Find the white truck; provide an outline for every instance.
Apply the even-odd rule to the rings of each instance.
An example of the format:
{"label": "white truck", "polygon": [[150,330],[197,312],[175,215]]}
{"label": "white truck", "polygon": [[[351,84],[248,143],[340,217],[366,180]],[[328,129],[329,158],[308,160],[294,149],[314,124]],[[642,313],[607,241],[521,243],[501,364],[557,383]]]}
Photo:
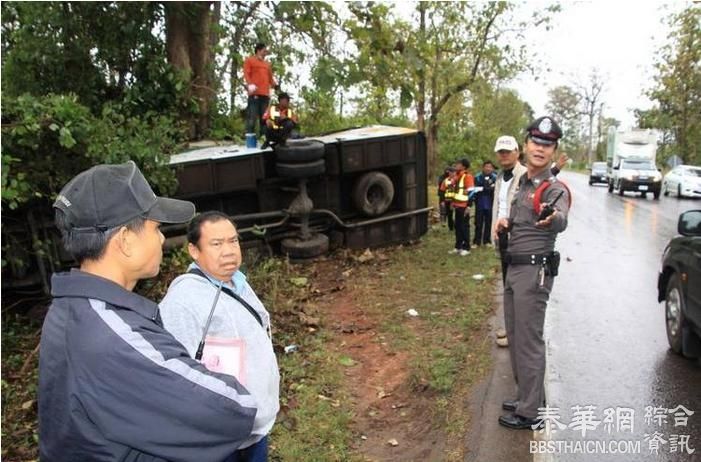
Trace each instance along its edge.
{"label": "white truck", "polygon": [[608,189],[611,194],[617,189],[619,195],[623,195],[625,191],[638,192],[644,197],[649,193],[653,194],[654,200],[660,197],[662,176],[655,163],[658,144],[658,131],[649,129],[639,129],[619,130],[615,127],[611,127],[608,132],[607,145],[607,169]]}

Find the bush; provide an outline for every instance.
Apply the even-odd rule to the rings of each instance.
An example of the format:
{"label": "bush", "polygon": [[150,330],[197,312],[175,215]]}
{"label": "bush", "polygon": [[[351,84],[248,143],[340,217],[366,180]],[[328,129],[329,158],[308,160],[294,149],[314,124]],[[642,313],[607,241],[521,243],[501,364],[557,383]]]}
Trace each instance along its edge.
{"label": "bush", "polygon": [[[3,230],[2,264],[12,263],[13,275],[19,277],[30,268],[30,261],[35,257],[45,258],[52,262],[57,258],[48,245],[51,238],[37,231],[51,225],[53,216],[51,204],[62,187],[78,173],[95,165],[105,163],[121,163],[133,159],[156,190],[165,195],[174,193],[177,186],[174,171],[168,165],[169,155],[175,151],[178,132],[172,119],[151,111],[140,115],[126,115],[119,104],[105,104],[99,116],[93,115],[86,106],[79,103],[75,95],[49,95],[45,97],[23,95],[15,98],[7,97],[2,99],[2,203],[6,213]],[[25,250],[18,254],[19,247]]]}

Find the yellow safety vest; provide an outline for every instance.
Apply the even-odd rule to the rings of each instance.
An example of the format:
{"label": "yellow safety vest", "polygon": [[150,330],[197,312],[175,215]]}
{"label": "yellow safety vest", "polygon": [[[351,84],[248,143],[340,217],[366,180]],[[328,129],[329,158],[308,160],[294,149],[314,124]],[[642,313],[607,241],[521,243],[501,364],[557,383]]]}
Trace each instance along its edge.
{"label": "yellow safety vest", "polygon": [[463,174],[457,182],[454,195],[454,202],[468,202],[468,196],[467,192],[465,188],[465,179],[467,175]]}
{"label": "yellow safety vest", "polygon": [[[273,129],[277,129],[281,128],[277,125],[276,120],[276,119],[281,116],[281,114],[277,107],[278,106],[273,105],[271,106],[270,107],[270,120],[272,121],[273,125]],[[291,107],[288,107],[287,112],[287,118],[292,119],[293,115],[294,115],[293,111]]]}
{"label": "yellow safety vest", "polygon": [[452,201],[455,195],[453,182],[449,179],[451,178],[445,178],[444,181],[445,188],[444,192],[444,196],[446,201]]}

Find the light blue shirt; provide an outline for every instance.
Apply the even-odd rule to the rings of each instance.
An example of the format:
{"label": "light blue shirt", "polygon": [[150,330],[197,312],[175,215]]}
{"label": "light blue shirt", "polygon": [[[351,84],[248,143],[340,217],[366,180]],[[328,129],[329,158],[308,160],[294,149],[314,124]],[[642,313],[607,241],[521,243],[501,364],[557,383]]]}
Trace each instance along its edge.
{"label": "light blue shirt", "polygon": [[[233,290],[236,295],[242,296],[245,285],[246,280],[246,276],[239,270],[237,270],[232,277],[231,281],[233,285]],[[192,262],[188,268],[188,271],[194,268],[196,268],[203,272],[207,277],[215,286],[219,286],[221,282],[220,280],[216,279],[209,274],[203,269],[196,264],[198,263]]]}

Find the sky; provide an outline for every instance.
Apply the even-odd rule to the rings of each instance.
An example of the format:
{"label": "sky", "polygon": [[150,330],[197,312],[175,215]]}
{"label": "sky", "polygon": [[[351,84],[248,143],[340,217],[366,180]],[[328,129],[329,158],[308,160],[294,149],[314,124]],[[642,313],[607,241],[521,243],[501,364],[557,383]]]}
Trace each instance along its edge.
{"label": "sky", "polygon": [[[529,48],[536,50],[537,67],[552,71],[540,73],[537,80],[534,75],[522,75],[509,85],[519,93],[522,98],[534,108],[536,115],[545,114],[548,90],[559,85],[572,85],[577,82],[587,82],[592,69],[597,69],[599,74],[604,77],[605,85],[601,101],[605,104],[603,114],[621,121],[624,128],[635,125],[634,108],[647,109],[653,105],[643,92],[652,86],[655,55],[667,39],[668,28],[663,21],[671,11],[679,11],[693,2],[679,1],[669,5],[659,1],[617,1],[561,1],[562,10],[555,14],[552,30],[546,31],[543,27],[526,32],[526,38]],[[530,1],[525,4],[534,9],[546,3]]]}

